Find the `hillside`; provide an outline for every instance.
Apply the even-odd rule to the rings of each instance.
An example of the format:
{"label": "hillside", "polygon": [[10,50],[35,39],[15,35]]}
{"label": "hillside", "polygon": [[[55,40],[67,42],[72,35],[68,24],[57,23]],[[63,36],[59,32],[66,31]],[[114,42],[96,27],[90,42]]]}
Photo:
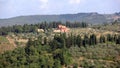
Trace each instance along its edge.
{"label": "hillside", "polygon": [[110,14],[100,14],[93,12],[95,13],[82,13],[72,14],[68,14],[54,15],[35,15],[25,16],[21,16],[5,19],[0,19],[0,26],[5,26],[18,24],[21,25],[26,24],[30,24],[37,23],[45,21],[49,22],[56,21],[61,21],[63,22],[68,21],[72,21],[70,22],[77,21],[81,22],[85,21],[83,22],[98,24],[98,23],[101,24],[99,23],[113,22],[114,20],[118,20],[119,19],[120,21],[120,13]]}
{"label": "hillside", "polygon": [[[120,24],[119,22],[115,22],[111,24],[101,25],[95,25],[83,27],[81,27],[78,23],[76,27],[73,22],[72,25],[69,23],[71,26],[75,26],[73,27],[69,27],[69,31],[65,33],[63,32],[54,32],[54,30],[62,29],[66,27],[67,28],[68,28],[67,25],[65,27],[63,23],[61,28],[59,24],[59,26],[55,28],[50,27],[45,30],[47,31],[33,31],[35,30],[30,31],[28,30],[32,30],[28,28],[38,27],[40,26],[35,25],[29,25],[22,27],[23,26],[14,25],[14,27],[12,30],[10,27],[1,29],[2,30],[6,33],[7,31],[8,33],[8,34],[0,36],[0,68],[120,68],[120,35],[118,31],[117,31]],[[45,26],[46,27],[50,25],[50,22],[49,25]],[[13,31],[9,31],[9,29],[11,30]],[[3,31],[2,34],[4,34]],[[113,28],[116,27],[118,28]]]}

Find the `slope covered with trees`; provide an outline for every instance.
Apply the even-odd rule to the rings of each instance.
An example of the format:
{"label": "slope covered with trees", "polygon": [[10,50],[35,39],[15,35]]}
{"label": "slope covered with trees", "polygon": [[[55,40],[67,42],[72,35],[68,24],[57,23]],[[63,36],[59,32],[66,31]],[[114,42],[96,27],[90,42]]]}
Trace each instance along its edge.
{"label": "slope covered with trees", "polygon": [[[88,68],[119,68],[120,66],[120,34],[102,34],[98,36],[97,34],[93,33],[90,31],[91,33],[76,34],[74,33],[56,33],[50,32],[50,34],[48,29],[57,28],[58,24],[62,24],[74,29],[75,28],[81,29],[82,28],[87,29],[86,27],[88,27],[88,24],[81,22],[83,23],[76,23],[78,22],[73,23],[67,22],[64,24],[60,22],[55,22],[49,23],[43,22],[45,23],[38,24],[34,24],[28,25],[26,24],[22,26],[20,25],[16,25],[9,27],[1,27],[0,30],[0,34],[2,38],[8,35],[11,33],[18,35],[27,34],[29,34],[25,36],[30,36],[26,46],[19,47],[19,46],[15,49],[11,51],[3,52],[5,53],[0,54],[0,68],[60,68],[64,67],[68,68],[71,67],[75,68],[79,67]],[[42,32],[38,33],[36,31],[36,29],[40,29],[39,28],[43,29],[47,32],[41,33]],[[91,30],[93,29],[91,28],[99,29],[98,26],[93,26],[95,27],[89,28]],[[34,40],[29,33],[33,33],[35,38]],[[98,31],[93,30],[93,32],[97,32]],[[38,35],[38,36],[35,35],[39,34]],[[48,36],[53,36],[51,37]],[[44,34],[46,35],[43,35]]]}
{"label": "slope covered with trees", "polygon": [[[65,35],[67,34],[58,34],[56,35],[55,35],[53,40],[50,40],[48,43],[45,39],[44,42],[43,40],[44,44],[42,44],[42,38],[41,36],[36,40],[29,39],[27,46],[20,48],[18,48],[12,51],[9,51],[5,53],[0,55],[0,67],[3,68],[8,68],[6,67],[13,68],[21,68],[19,67],[26,68],[59,68],[64,67],[75,66],[73,67],[80,65],[78,66],[86,68],[95,67],[99,68],[103,67],[106,68],[106,66],[108,66],[112,68],[115,67],[120,67],[119,65],[120,61],[118,60],[119,58],[120,53],[119,51],[120,45],[119,47],[120,42],[120,38],[119,34],[117,37],[116,35],[114,36],[109,35],[105,37],[106,36],[102,36],[98,39],[97,40],[96,35],[93,34],[89,36],[85,35],[83,39],[80,35],[76,36],[71,34],[67,36]],[[77,57],[83,57],[85,58],[77,62],[75,60],[80,58]],[[101,50],[100,52],[95,50],[97,49],[97,48]],[[97,63],[97,62],[100,64],[99,66]],[[105,43],[106,41],[107,43],[107,44]],[[92,49],[92,50],[89,49],[93,48]],[[106,50],[107,52],[104,51]],[[103,51],[102,49],[103,47]],[[113,53],[112,51],[113,49]],[[107,49],[108,48],[110,49]],[[102,51],[104,52],[101,52]]]}

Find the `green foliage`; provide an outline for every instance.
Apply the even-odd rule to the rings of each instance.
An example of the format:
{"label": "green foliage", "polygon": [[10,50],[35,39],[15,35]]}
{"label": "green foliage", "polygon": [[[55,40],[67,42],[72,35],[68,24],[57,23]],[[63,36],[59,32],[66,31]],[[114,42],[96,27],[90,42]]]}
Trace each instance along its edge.
{"label": "green foliage", "polygon": [[1,36],[0,37],[0,43],[4,43],[9,42],[6,38],[7,37]]}
{"label": "green foliage", "polygon": [[[120,37],[118,34],[117,36],[108,34],[109,35],[101,36],[98,39],[95,34],[89,35],[84,35],[84,36],[69,34],[61,33],[55,35],[54,38],[48,41],[47,38],[49,37],[44,37],[41,35],[38,37],[37,35],[37,40],[34,40],[30,38],[26,46],[22,48],[18,48],[14,50],[0,55],[0,68],[8,68],[6,67],[15,68],[60,68],[63,66],[68,67],[66,66],[73,65],[74,68],[76,68],[79,66],[86,68],[104,68],[108,66],[110,68],[118,67],[119,68],[119,61],[120,60],[116,61],[120,54],[120,45],[119,47],[120,41]],[[14,32],[15,33],[23,33],[36,32],[34,31],[38,28],[43,28],[46,32],[48,28],[56,28],[58,25],[58,23],[54,22],[50,24],[46,23],[45,23],[33,25],[27,25],[27,24],[22,26],[18,25],[12,26],[14,27],[8,27],[12,29],[8,30],[6,29],[9,29],[4,27],[5,30]],[[83,27],[83,28],[87,27],[87,24],[83,23],[82,24],[82,25],[78,23],[71,24],[73,23],[66,23],[67,26],[76,28],[79,27]],[[1,35],[5,35],[3,30],[2,32],[1,30]],[[81,57],[83,57],[82,61],[78,59]],[[75,64],[72,63],[74,62]],[[3,38],[2,40],[4,40]],[[77,62],[76,60],[77,58]],[[119,45],[116,45],[117,44]],[[77,63],[79,64],[76,64]]]}
{"label": "green foliage", "polygon": [[60,61],[61,60],[55,60],[53,68],[61,68],[62,67]]}
{"label": "green foliage", "polygon": [[78,68],[78,64],[76,63],[74,63],[73,68]]}
{"label": "green foliage", "polygon": [[120,44],[120,34],[116,40],[116,44]]}
{"label": "green foliage", "polygon": [[89,39],[87,35],[84,35],[84,38],[82,44],[83,42],[83,46],[87,46],[85,45],[89,44]]}
{"label": "green foliage", "polygon": [[76,41],[76,45],[80,46],[78,47],[82,46],[82,39],[80,35],[78,35]]}
{"label": "green foliage", "polygon": [[[34,40],[34,41],[30,39],[29,40],[26,47],[22,48],[18,48],[10,52],[7,52],[1,55],[0,56],[0,67],[3,68],[11,67],[16,68],[20,68],[20,67],[24,68],[28,67],[26,68],[54,68],[58,67],[56,68],[61,68],[62,65],[66,65],[66,66],[71,64],[72,62],[72,58],[69,52],[67,51],[69,50],[64,47],[65,43],[65,42],[64,38],[62,38],[58,36],[53,40],[56,40],[59,45],[58,47],[54,49],[54,52],[51,47],[52,47],[53,44],[54,46],[54,42],[51,46],[47,45],[42,45],[41,41],[42,41],[40,36],[38,39],[39,40]],[[58,45],[57,43],[56,47]]]}
{"label": "green foliage", "polygon": [[101,35],[99,41],[100,39],[100,43],[105,43],[106,42],[105,37]]}
{"label": "green foliage", "polygon": [[96,45],[97,44],[97,40],[96,35],[92,34],[90,37],[90,42],[89,40],[90,45]]}
{"label": "green foliage", "polygon": [[[1,27],[0,30],[0,35],[7,35],[11,32],[16,33],[29,33],[34,32],[32,33],[36,32],[37,29],[44,29],[46,33],[47,30],[48,31],[49,28],[57,28],[59,24],[62,24],[67,26],[68,27],[74,28],[78,28],[79,27],[84,28],[88,27],[88,24],[84,22],[80,23],[81,22],[70,23],[72,22],[67,23],[55,22],[47,23],[46,21],[41,23],[36,24],[32,24],[28,25],[29,24],[19,25],[15,25],[7,27]],[[68,25],[68,24],[69,24],[70,25]]]}

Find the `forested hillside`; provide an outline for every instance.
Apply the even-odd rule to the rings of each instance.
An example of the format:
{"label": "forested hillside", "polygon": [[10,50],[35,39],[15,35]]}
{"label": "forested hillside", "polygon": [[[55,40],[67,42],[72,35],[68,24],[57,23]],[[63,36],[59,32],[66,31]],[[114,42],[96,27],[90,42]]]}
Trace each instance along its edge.
{"label": "forested hillside", "polygon": [[59,21],[64,22],[68,21],[73,22],[77,21],[78,22],[85,22],[91,24],[91,23],[94,24],[109,23],[114,21],[115,20],[119,20],[120,22],[120,13],[108,14],[101,14],[94,12],[90,12],[92,13],[83,13],[71,14],[67,14],[53,15],[35,15],[25,16],[21,16],[5,19],[0,19],[0,26],[4,26],[13,25],[17,24],[18,25],[30,24],[42,22],[46,21],[47,22]]}
{"label": "forested hillside", "polygon": [[[68,22],[64,23],[58,22],[47,23],[47,22],[35,24],[33,24],[27,25],[29,24],[21,25],[16,25],[8,27],[1,27],[0,30],[0,46],[2,46],[4,50],[1,52],[0,53],[0,68],[65,68],[71,68],[69,67],[76,68],[80,67],[87,68],[119,68],[120,66],[120,36],[119,31],[114,30],[113,26],[119,26],[120,22],[116,21],[111,24],[93,25],[88,25],[87,23],[83,22],[73,22],[75,23]],[[58,33],[52,32],[56,29],[58,29],[59,24],[65,25],[71,30],[68,32],[56,32]],[[43,29],[44,32],[38,32],[37,29]],[[10,39],[14,40],[12,42],[13,44],[11,44],[9,39]],[[7,47],[12,47],[14,48],[8,49]],[[111,30],[108,30],[110,26],[111,26]],[[19,40],[24,40],[21,42],[17,41]],[[23,41],[25,40],[29,40],[27,42]],[[101,28],[104,27],[104,30]],[[15,43],[15,48],[14,46],[13,43],[14,45]]]}
{"label": "forested hillside", "polygon": [[[66,34],[62,34],[58,35],[55,35],[53,40],[52,40],[48,42],[46,38],[46,40],[44,40],[44,44],[42,44],[42,38],[40,35],[37,40],[32,41],[32,39],[29,39],[27,46],[18,48],[12,51],[5,52],[5,53],[0,55],[0,67],[3,68],[22,68],[58,68],[67,67],[71,67],[71,66],[76,68],[77,67],[92,68],[90,67],[99,68],[108,68],[106,67],[113,68],[119,68],[120,66],[119,67],[120,62],[119,58],[120,52],[120,36],[114,36],[108,35],[107,37],[101,36],[98,41],[95,34],[91,35],[90,36],[89,38],[86,34],[83,39],[80,35],[76,36],[72,35],[72,34],[67,37]],[[107,39],[107,40],[105,39],[106,37]]]}

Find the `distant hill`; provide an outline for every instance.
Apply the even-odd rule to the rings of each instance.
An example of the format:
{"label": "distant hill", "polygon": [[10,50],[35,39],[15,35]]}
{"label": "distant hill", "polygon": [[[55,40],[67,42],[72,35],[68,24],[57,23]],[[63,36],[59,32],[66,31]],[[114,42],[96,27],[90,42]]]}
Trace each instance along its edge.
{"label": "distant hill", "polygon": [[92,13],[82,13],[72,14],[68,14],[54,15],[36,15],[22,16],[15,17],[6,19],[0,19],[0,26],[5,26],[18,24],[21,25],[26,24],[30,24],[39,23],[45,21],[49,22],[56,21],[62,21],[63,22],[68,21],[75,22],[73,21],[85,22],[89,23],[98,24],[110,22],[113,22],[115,20],[120,20],[120,13],[110,14],[99,14],[94,12]]}

